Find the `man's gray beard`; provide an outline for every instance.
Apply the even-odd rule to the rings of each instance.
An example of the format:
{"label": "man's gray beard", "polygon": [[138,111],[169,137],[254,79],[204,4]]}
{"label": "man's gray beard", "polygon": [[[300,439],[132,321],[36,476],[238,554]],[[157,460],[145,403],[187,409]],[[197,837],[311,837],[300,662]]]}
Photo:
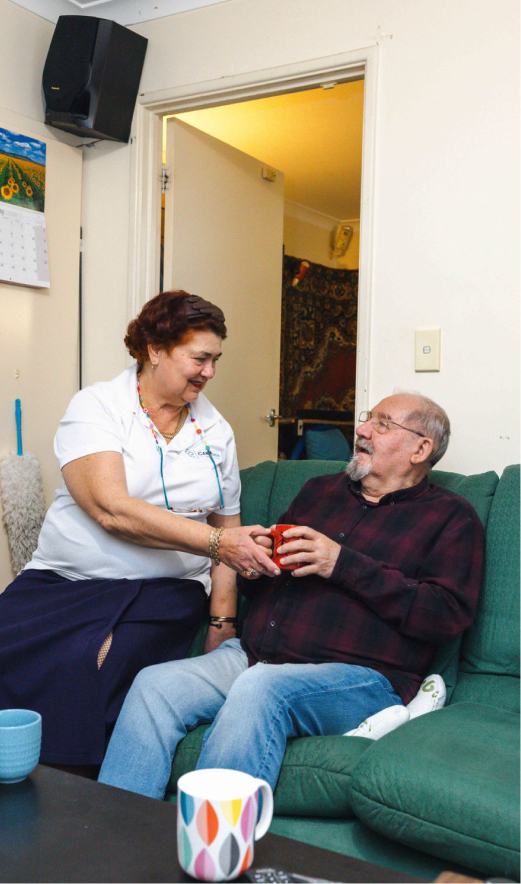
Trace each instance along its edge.
{"label": "man's gray beard", "polygon": [[352,481],[357,482],[364,478],[371,473],[372,467],[371,461],[363,466],[359,463],[357,454],[355,454],[346,466],[345,472]]}

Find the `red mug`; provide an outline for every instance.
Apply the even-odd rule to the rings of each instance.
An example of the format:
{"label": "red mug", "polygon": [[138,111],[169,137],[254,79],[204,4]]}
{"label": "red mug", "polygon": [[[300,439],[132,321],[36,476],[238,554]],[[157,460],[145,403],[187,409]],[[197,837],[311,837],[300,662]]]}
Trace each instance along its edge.
{"label": "red mug", "polygon": [[270,533],[274,539],[273,542],[273,552],[272,561],[280,568],[286,570],[293,570],[298,567],[298,564],[281,564],[280,558],[285,556],[284,545],[298,539],[297,537],[291,538],[284,538],[282,535],[285,530],[299,526],[287,524],[277,524]]}

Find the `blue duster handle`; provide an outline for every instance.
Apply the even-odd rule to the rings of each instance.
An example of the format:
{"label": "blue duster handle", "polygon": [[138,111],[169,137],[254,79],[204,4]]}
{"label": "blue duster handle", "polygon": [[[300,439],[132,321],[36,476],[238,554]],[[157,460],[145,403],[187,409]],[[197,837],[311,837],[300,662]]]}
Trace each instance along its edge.
{"label": "blue duster handle", "polygon": [[21,400],[16,398],[15,403],[16,426],[17,432],[17,452],[18,456],[23,456],[22,435],[22,423]]}

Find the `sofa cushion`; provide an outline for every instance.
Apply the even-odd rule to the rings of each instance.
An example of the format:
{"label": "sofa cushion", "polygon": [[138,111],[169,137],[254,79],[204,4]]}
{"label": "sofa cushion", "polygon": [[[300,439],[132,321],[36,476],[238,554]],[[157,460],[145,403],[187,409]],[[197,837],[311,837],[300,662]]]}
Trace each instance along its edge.
{"label": "sofa cushion", "polygon": [[241,471],[242,492],[241,497],[241,517],[244,525],[261,523],[267,527],[276,522],[292,501],[306,481],[317,476],[339,472],[345,468],[345,461],[314,460],[302,461],[283,460],[276,463],[267,461]]}
{"label": "sofa cushion", "polygon": [[[475,509],[485,528],[486,528],[494,495],[498,482],[498,475],[493,471],[469,476],[437,470],[433,470],[429,477],[429,481],[442,486],[467,499]],[[447,706],[452,700],[452,695],[458,679],[458,674],[460,651],[463,637],[461,635],[438,648],[429,671],[441,674],[445,681],[447,693]]]}
{"label": "sofa cushion", "polygon": [[[372,745],[372,741],[362,738],[332,736],[328,737],[306,737],[288,741],[283,764],[274,795],[275,814],[297,816],[338,817],[354,817],[350,804],[348,786],[352,770],[368,747]],[[202,725],[188,734],[179,744],[173,761],[172,772],[167,792],[174,793],[179,776],[195,769],[204,735],[209,725]]]}
{"label": "sofa cushion", "polygon": [[504,875],[519,881],[519,716],[475,702],[458,704],[412,720],[369,748],[362,756],[351,774],[350,789],[352,807],[359,818],[377,832],[412,847],[474,869],[484,874]]}
{"label": "sofa cushion", "polygon": [[484,578],[475,622],[463,640],[460,666],[461,672],[517,676],[520,672],[519,596],[520,578],[519,513],[520,478],[519,465],[506,468],[500,480],[494,497],[487,529]]}
{"label": "sofa cushion", "polygon": [[266,527],[270,525],[268,513],[272,486],[277,464],[271,461],[266,461],[251,467],[247,468],[240,471],[241,485],[241,519],[243,525],[260,524]]}
{"label": "sofa cushion", "polygon": [[466,476],[461,474],[437,470],[433,470],[429,476],[429,481],[442,486],[460,495],[470,502],[476,511],[484,527],[486,528],[492,504],[499,479],[494,471]]}
{"label": "sofa cushion", "polygon": [[304,435],[306,458],[312,460],[317,459],[321,460],[346,461],[350,460],[352,454],[351,449],[347,440],[339,428],[325,425],[319,425],[305,430]]}
{"label": "sofa cushion", "polygon": [[[447,864],[444,860],[410,848],[395,841],[385,838],[372,830],[356,818],[342,819],[325,819],[314,817],[307,818],[277,815],[273,817],[269,832],[370,863],[385,867],[378,874],[371,877],[374,882],[405,881],[404,875],[409,875],[413,881],[434,882],[442,872],[447,872]],[[474,870],[451,862],[450,871],[454,874],[465,875],[471,880],[477,877]],[[327,866],[323,866],[323,874],[327,874]],[[388,870],[397,870],[394,874]]]}
{"label": "sofa cushion", "polygon": [[483,703],[501,708],[509,712],[520,713],[520,681],[518,677],[513,676],[482,673],[468,673],[459,671],[457,683],[452,696],[452,703],[467,702]]}
{"label": "sofa cushion", "polygon": [[195,770],[199,756],[204,735],[210,724],[201,725],[189,732],[185,738],[179,743],[173,759],[171,775],[167,789],[167,793],[175,793],[177,788],[177,781],[184,774]]}

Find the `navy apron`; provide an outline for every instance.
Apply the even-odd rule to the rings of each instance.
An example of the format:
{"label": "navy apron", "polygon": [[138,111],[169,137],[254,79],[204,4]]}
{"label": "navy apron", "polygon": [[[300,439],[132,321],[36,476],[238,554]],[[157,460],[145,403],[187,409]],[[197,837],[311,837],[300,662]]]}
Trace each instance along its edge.
{"label": "navy apron", "polygon": [[[0,708],[29,708],[42,714],[42,762],[77,765],[101,763],[112,730],[126,695],[137,673],[144,667],[185,657],[207,610],[207,598],[203,585],[197,580],[168,578],[144,579],[104,579],[68,580],[51,571],[26,569],[0,595]],[[97,661],[100,647],[111,630],[113,634],[111,647],[100,669]]]}

